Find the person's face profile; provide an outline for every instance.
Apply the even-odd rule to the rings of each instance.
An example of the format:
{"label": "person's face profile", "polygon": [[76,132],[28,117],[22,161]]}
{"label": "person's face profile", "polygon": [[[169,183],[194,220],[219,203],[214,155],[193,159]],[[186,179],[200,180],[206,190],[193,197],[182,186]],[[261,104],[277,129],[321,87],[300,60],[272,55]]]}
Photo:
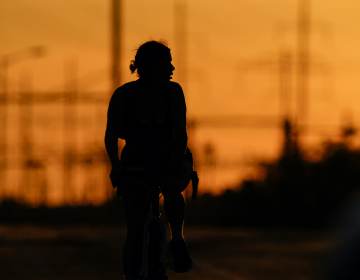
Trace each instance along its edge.
{"label": "person's face profile", "polygon": [[173,72],[175,69],[174,65],[172,64],[172,60],[171,55],[169,55],[158,60],[156,64],[153,64],[152,70],[153,76],[159,78],[157,79],[166,80],[171,80],[172,78]]}

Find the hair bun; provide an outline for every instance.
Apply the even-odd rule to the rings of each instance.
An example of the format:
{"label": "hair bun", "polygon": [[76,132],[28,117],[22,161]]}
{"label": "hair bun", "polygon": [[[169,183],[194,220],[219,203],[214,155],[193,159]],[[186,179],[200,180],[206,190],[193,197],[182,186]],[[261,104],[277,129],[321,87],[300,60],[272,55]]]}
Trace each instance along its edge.
{"label": "hair bun", "polygon": [[136,61],[132,60],[129,66],[131,73],[134,73],[135,72],[137,68],[135,64],[135,62]]}

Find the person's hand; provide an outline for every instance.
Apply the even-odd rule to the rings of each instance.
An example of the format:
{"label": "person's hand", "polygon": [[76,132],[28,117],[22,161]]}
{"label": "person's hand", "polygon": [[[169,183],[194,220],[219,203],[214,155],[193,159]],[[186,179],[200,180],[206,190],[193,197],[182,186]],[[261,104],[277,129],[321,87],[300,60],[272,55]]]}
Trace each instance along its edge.
{"label": "person's hand", "polygon": [[123,193],[123,189],[122,186],[123,182],[121,182],[123,175],[123,168],[120,163],[119,164],[112,166],[112,168],[109,175],[113,188],[115,188],[117,193],[117,197],[121,197]]}
{"label": "person's hand", "polygon": [[113,188],[118,188],[120,184],[121,175],[122,171],[122,167],[120,163],[116,163],[118,164],[112,166],[109,176],[112,184]]}

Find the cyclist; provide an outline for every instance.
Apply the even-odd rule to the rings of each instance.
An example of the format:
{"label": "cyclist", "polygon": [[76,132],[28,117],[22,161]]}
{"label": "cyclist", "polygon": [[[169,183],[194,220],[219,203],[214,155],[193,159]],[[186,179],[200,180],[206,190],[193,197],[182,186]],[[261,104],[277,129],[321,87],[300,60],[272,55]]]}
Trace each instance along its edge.
{"label": "cyclist", "polygon": [[[161,234],[157,212],[158,205],[154,207],[154,196],[158,200],[158,195],[161,191],[164,197],[164,208],[169,224],[171,232],[170,250],[174,260],[174,270],[178,272],[184,272],[191,269],[192,263],[183,236],[184,206],[184,199],[181,193],[182,189],[172,184],[171,178],[178,178],[187,146],[186,115],[186,107],[184,95],[181,86],[177,83],[170,81],[174,70],[170,50],[165,44],[157,41],[148,41],[139,47],[133,60],[129,66],[132,73],[137,72],[138,76],[137,80],[125,84],[116,89],[111,98],[108,109],[107,124],[105,136],[105,144],[112,168],[110,176],[113,185],[122,197],[124,202],[127,231],[123,260],[125,277],[130,280],[137,279],[167,279],[164,266],[161,260]],[[126,141],[119,158],[118,138]],[[143,248],[152,248],[153,252],[149,252]],[[150,236],[146,234],[151,227]],[[150,259],[147,254],[153,254]]]}

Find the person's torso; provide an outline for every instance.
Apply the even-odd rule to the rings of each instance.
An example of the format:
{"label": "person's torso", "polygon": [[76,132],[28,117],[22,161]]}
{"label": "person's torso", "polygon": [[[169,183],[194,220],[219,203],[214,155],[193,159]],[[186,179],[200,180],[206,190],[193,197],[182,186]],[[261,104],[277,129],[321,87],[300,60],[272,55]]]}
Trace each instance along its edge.
{"label": "person's torso", "polygon": [[172,130],[171,102],[169,88],[167,84],[156,86],[149,86],[137,80],[127,89],[124,107],[125,109],[126,139],[126,144],[122,153],[122,161],[129,164],[141,166],[149,170],[158,170],[166,167],[169,156],[171,144]]}

